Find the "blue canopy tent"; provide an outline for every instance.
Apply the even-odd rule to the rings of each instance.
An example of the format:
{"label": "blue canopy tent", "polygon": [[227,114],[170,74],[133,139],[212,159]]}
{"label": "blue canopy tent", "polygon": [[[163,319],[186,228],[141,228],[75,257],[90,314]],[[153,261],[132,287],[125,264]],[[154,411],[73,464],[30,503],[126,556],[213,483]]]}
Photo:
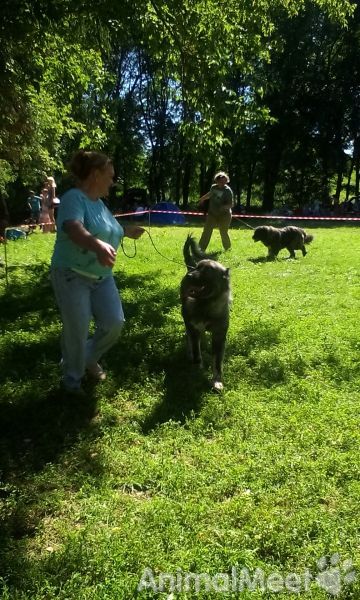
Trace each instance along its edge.
{"label": "blue canopy tent", "polygon": [[152,207],[151,211],[155,210],[170,211],[166,213],[155,213],[151,212],[150,219],[151,217],[151,223],[158,224],[185,224],[185,218],[177,205],[170,202],[159,202]]}

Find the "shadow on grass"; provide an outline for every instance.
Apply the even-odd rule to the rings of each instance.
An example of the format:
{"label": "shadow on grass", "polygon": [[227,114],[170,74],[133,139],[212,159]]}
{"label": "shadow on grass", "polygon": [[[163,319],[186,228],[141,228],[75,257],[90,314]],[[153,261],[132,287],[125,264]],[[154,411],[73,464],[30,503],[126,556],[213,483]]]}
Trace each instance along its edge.
{"label": "shadow on grass", "polygon": [[48,463],[57,459],[60,453],[75,441],[80,430],[89,424],[95,413],[95,402],[92,388],[87,389],[87,396],[81,399],[67,395],[60,387],[51,389],[48,393],[39,395],[35,390],[17,398],[16,403],[10,400],[0,403],[0,462],[4,481],[39,471]]}
{"label": "shadow on grass", "polygon": [[279,325],[275,325],[268,321],[257,321],[259,322],[254,322],[242,328],[241,331],[236,340],[233,340],[231,344],[228,343],[227,352],[233,354],[241,354],[248,357],[255,349],[264,350],[280,343],[280,339],[281,329]]}
{"label": "shadow on grass", "polygon": [[183,348],[176,348],[162,362],[161,367],[165,372],[164,386],[165,390],[164,396],[161,402],[156,405],[153,410],[145,419],[142,425],[142,432],[146,435],[158,426],[170,420],[183,424],[190,415],[197,415],[200,411],[203,394],[211,390],[210,383],[210,373],[207,372],[206,365],[206,354],[203,353],[205,360],[205,367],[202,369],[190,363],[185,351],[185,338]]}
{"label": "shadow on grass", "polygon": [[[48,331],[60,319],[48,277],[48,267],[44,265],[28,267],[21,277],[13,278],[0,297],[0,328],[8,333],[8,344],[2,348],[0,370],[1,395],[0,404],[0,537],[1,541],[0,558],[0,571],[5,577],[13,575],[16,585],[21,579],[21,564],[26,562],[23,540],[34,535],[44,509],[41,505],[41,485],[45,488],[51,484],[51,477],[47,472],[41,484],[37,476],[51,465],[60,461],[63,469],[62,455],[70,451],[75,464],[97,479],[101,474],[98,468],[91,471],[83,457],[98,433],[93,418],[96,413],[96,398],[91,387],[87,387],[87,397],[81,399],[65,395],[58,386],[60,376],[57,364],[60,352],[58,336]],[[81,472],[74,474],[69,465],[69,482],[80,486]],[[130,286],[137,287],[138,281],[130,281]],[[20,540],[20,545],[14,542]]]}
{"label": "shadow on grass", "polygon": [[[13,336],[9,335],[9,343],[2,349],[0,365],[0,383],[2,387],[2,396],[0,402],[0,509],[9,505],[9,510],[0,510],[0,536],[3,548],[10,547],[13,541],[32,536],[38,526],[34,506],[37,502],[32,496],[32,478],[49,464],[58,460],[66,450],[76,446],[80,432],[87,429],[95,413],[95,400],[91,388],[83,401],[65,396],[58,386],[59,373],[57,363],[59,356],[59,340],[46,331],[59,318],[48,276],[48,265],[39,264],[26,267],[22,277],[10,279],[10,284],[0,299],[0,329],[13,332]],[[6,573],[8,569],[5,556],[0,554],[1,571]],[[13,562],[21,561],[21,551],[16,547],[16,556],[12,556]],[[9,562],[10,572],[13,566]]]}
{"label": "shadow on grass", "polygon": [[294,258],[290,256],[285,254],[285,255],[278,256],[274,258],[266,256],[261,256],[254,258],[247,258],[247,261],[256,264],[274,262],[287,262],[291,260],[295,260],[299,257],[304,258],[299,255]]}
{"label": "shadow on grass", "polygon": [[48,311],[54,309],[54,300],[49,279],[49,266],[45,263],[23,267],[15,269],[20,273],[22,270],[24,276],[21,280],[17,279],[9,279],[9,286],[5,287],[5,282],[3,282],[4,292],[0,299],[0,325],[1,329],[5,328],[8,323],[12,323],[21,316],[36,311],[42,316],[46,318]]}
{"label": "shadow on grass", "polygon": [[247,262],[248,261],[254,264],[265,263],[269,262],[269,260],[267,256],[258,256],[260,257],[252,258],[247,258]]}
{"label": "shadow on grass", "polygon": [[[33,380],[36,387],[43,388],[46,381],[49,380],[49,371],[46,364],[52,362],[57,365],[59,362],[59,343],[53,336],[49,336],[42,340],[30,341],[26,338],[26,332],[23,332],[24,340],[20,340],[18,336],[3,349],[0,361],[0,385],[13,380],[15,382],[17,379],[18,386],[25,381],[29,382]],[[55,370],[53,367],[50,371],[51,373]],[[14,390],[14,395],[16,395],[16,386]]]}
{"label": "shadow on grass", "polygon": [[124,277],[123,274],[115,273],[115,280],[120,291],[125,293],[125,290],[131,290],[135,291],[146,290],[146,294],[138,297],[132,302],[124,302],[124,309],[126,320],[131,328],[131,322],[134,322],[137,327],[144,325],[144,327],[160,328],[166,321],[170,309],[179,304],[179,290],[175,288],[164,288],[164,274],[160,269],[151,274],[151,280],[148,275],[132,275]]}
{"label": "shadow on grass", "polygon": [[[50,464],[58,461],[61,455],[68,450],[74,451],[75,456],[79,454],[77,447],[80,432],[88,429],[95,413],[95,400],[91,390],[86,398],[81,400],[64,396],[60,390],[54,390],[48,394],[38,398],[35,392],[17,400],[16,405],[9,402],[0,404],[0,462],[2,474],[0,478],[0,534],[1,543],[0,558],[0,571],[14,590],[25,589],[31,584],[31,561],[26,550],[28,542],[36,535],[45,514],[52,515],[50,496],[58,491],[62,475],[53,479],[51,473],[37,479],[35,474],[39,474]],[[69,481],[65,480],[65,485],[70,485],[74,479],[73,474]],[[76,465],[81,465],[80,456],[76,457]],[[87,465],[83,459],[83,471]]]}
{"label": "shadow on grass", "polygon": [[[164,276],[160,269],[151,281],[146,280],[147,299],[145,303],[138,302],[126,305],[126,314],[129,321],[133,321],[137,326],[137,331],[125,331],[118,345],[121,358],[120,362],[119,354],[108,357],[107,362],[118,372],[119,384],[129,381],[131,375],[125,365],[131,366],[132,373],[137,369],[139,378],[143,377],[144,373],[157,374],[164,371],[164,398],[145,419],[142,425],[142,431],[145,435],[161,424],[171,420],[184,423],[189,415],[200,411],[202,395],[211,390],[210,381],[210,371],[206,368],[200,369],[189,362],[186,351],[185,331],[182,324],[169,334],[161,329],[167,321],[169,310],[178,305],[180,314],[179,289],[175,288],[160,289],[159,284]],[[144,284],[143,277],[136,276],[127,278],[124,285],[128,288],[140,289]],[[209,338],[203,342],[205,365],[210,362],[210,357],[205,355]],[[124,286],[119,276],[118,283],[120,288]],[[119,371],[119,362],[123,365]]]}
{"label": "shadow on grass", "polygon": [[[44,512],[44,492],[51,484],[51,465],[61,464],[61,481],[68,481],[71,486],[81,485],[82,473],[97,480],[102,477],[101,466],[91,469],[83,455],[91,452],[92,443],[99,434],[99,425],[93,420],[96,413],[96,398],[92,389],[88,387],[88,396],[84,399],[66,397],[57,386],[59,375],[57,364],[60,352],[58,335],[52,333],[54,324],[60,320],[48,276],[48,267],[30,266],[23,277],[15,278],[0,298],[0,325],[8,334],[9,342],[1,355],[0,446],[0,537],[2,541],[0,552],[0,572],[10,577],[12,585],[24,588],[27,580],[22,578],[27,559],[24,542],[35,534]],[[164,360],[173,342],[163,329],[171,309],[178,304],[178,289],[163,288],[163,275],[160,270],[150,278],[146,275],[125,277],[120,274],[115,274],[119,287],[123,292],[145,290],[143,295],[132,302],[124,302],[128,325],[114,353],[109,353],[108,362],[112,363],[120,384],[130,387],[134,377],[141,381],[142,376],[141,365],[145,359],[154,373],[164,369]],[[72,457],[68,467],[62,457],[70,452]],[[164,340],[163,348],[157,343],[160,338]],[[187,400],[193,407],[194,403],[187,395]],[[153,349],[159,346],[159,355]],[[74,474],[74,464],[78,470]]]}
{"label": "shadow on grass", "polygon": [[288,365],[284,363],[283,359],[278,356],[277,347],[280,343],[281,327],[265,321],[261,322],[251,323],[247,327],[243,327],[237,338],[232,337],[227,346],[226,353],[226,357],[230,364],[227,372],[229,379],[233,381],[235,386],[241,379],[256,387],[269,388],[283,382],[288,374]]}

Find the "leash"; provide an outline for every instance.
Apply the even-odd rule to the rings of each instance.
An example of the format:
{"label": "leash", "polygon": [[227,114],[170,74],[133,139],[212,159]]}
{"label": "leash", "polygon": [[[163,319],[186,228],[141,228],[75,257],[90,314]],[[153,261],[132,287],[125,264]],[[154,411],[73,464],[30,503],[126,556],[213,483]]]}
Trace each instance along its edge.
{"label": "leash", "polygon": [[124,255],[128,258],[133,258],[135,257],[137,253],[136,242],[137,241],[133,240],[134,248],[134,253],[131,255],[127,254],[124,248],[123,239],[121,239],[120,244]]}
{"label": "leash", "polygon": [[[157,254],[158,254],[163,258],[170,262],[173,262],[182,266],[188,266],[183,264],[185,263],[177,260],[170,258],[167,256],[161,253],[157,248],[154,242],[150,232],[146,229],[144,227],[144,232],[148,234],[151,243],[153,247]],[[136,240],[133,240],[134,246],[134,251],[132,255],[127,254],[124,248],[123,240],[121,240],[121,247],[124,254],[127,258],[134,258],[137,254]],[[188,268],[192,268],[194,267],[190,267]]]}
{"label": "leash", "polygon": [[148,235],[151,243],[156,252],[163,258],[171,262],[173,262],[182,266],[186,266],[183,261],[181,262],[177,260],[170,258],[169,257],[162,254],[157,248],[154,242],[150,233],[146,228],[145,231]]}
{"label": "leash", "polygon": [[[191,266],[193,265],[188,265],[175,259],[170,258],[160,252],[157,248],[149,231],[144,228],[144,230],[148,235],[151,243],[156,253],[166,260],[182,266],[183,267],[185,266],[189,270],[193,270],[197,267]],[[121,242],[122,251],[127,258],[134,258],[137,253],[136,242],[137,241],[133,240],[134,246],[134,254],[130,255],[126,253],[123,244],[123,239]],[[242,263],[237,262],[229,265],[228,264],[229,268],[237,267]]]}
{"label": "leash", "polygon": [[239,221],[244,224],[244,225],[252,230],[255,230],[255,227],[253,227],[250,225],[245,221],[239,217],[235,215],[233,215],[233,218],[237,219]]}

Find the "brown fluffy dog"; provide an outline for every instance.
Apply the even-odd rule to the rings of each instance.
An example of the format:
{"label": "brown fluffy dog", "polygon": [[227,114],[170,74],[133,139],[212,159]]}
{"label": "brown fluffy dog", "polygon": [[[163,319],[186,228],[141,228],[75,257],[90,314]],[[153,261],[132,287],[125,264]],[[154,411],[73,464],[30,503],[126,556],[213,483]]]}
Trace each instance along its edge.
{"label": "brown fluffy dog", "polygon": [[313,239],[313,236],[308,234],[302,229],[298,227],[292,226],[281,228],[275,228],[271,226],[261,226],[256,228],[253,235],[253,239],[255,242],[260,241],[268,248],[268,259],[272,259],[276,258],[280,250],[286,248],[290,254],[290,258],[295,258],[295,250],[301,250],[304,257],[307,253],[305,248],[305,244],[309,244]]}

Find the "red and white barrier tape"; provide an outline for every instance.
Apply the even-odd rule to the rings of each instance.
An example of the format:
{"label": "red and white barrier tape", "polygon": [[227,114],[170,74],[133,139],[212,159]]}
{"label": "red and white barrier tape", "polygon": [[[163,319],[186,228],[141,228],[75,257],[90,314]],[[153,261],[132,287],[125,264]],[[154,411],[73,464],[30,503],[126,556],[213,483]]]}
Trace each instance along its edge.
{"label": "red and white barrier tape", "polygon": [[[321,216],[298,216],[276,215],[237,214],[233,214],[231,217],[241,219],[254,219],[293,220],[326,221],[360,221],[360,217]],[[203,212],[187,211],[155,210],[148,210],[133,212],[123,212],[113,214],[114,217],[124,217],[157,214],[189,215],[190,216],[205,216]],[[24,223],[23,224],[6,227],[6,229],[21,228],[33,228],[51,225],[55,227],[55,224],[49,223],[41,223],[34,224]]]}
{"label": "red and white barrier tape", "polygon": [[[276,219],[281,220],[285,219],[290,220],[314,220],[337,221],[360,221],[360,217],[351,217],[329,216],[328,217],[322,216],[296,216],[274,215],[239,214],[232,214],[233,218],[238,218],[242,219],[246,218],[253,219]],[[153,210],[149,210],[139,211],[138,212],[118,213],[113,214],[116,217],[123,217],[136,215],[153,214],[164,214],[200,216],[204,216],[203,212],[184,211],[158,210]]]}
{"label": "red and white barrier tape", "polygon": [[360,221],[360,217],[346,217],[332,216],[324,217],[326,216],[321,217],[311,216],[294,216],[272,215],[251,215],[245,214],[237,215],[233,214],[233,218],[250,218],[263,219],[296,220],[313,220],[336,221]]}

